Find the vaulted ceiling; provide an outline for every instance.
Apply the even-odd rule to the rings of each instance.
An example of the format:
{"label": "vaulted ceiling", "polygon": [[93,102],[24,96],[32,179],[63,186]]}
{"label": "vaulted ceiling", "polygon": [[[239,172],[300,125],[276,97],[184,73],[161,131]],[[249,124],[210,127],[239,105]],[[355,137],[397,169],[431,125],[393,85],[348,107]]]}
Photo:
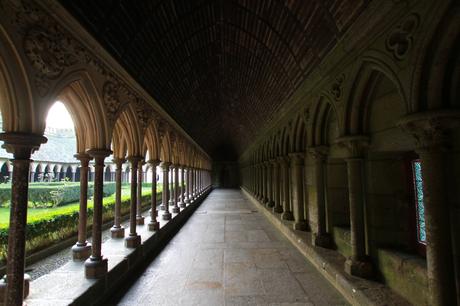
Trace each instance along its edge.
{"label": "vaulted ceiling", "polygon": [[276,117],[277,111],[332,48],[370,0],[139,0],[108,0],[86,1],[60,0],[63,4],[188,133],[214,158],[220,160],[235,159],[257,135],[264,124]]}

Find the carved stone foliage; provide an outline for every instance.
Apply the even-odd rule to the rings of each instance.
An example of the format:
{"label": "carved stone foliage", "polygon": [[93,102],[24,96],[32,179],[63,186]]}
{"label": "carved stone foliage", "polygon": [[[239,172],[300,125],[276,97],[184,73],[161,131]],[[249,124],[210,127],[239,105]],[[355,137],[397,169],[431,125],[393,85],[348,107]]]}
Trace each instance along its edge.
{"label": "carved stone foliage", "polygon": [[135,102],[136,99],[133,93],[123,85],[109,81],[107,81],[103,87],[103,97],[107,112],[107,115],[110,121],[115,122],[117,114],[122,108],[126,104]]}
{"label": "carved stone foliage", "polygon": [[388,51],[392,53],[394,57],[398,60],[402,60],[405,58],[413,43],[414,38],[414,34],[419,24],[419,17],[415,14],[411,14],[401,23],[395,27],[387,38],[386,43],[386,47]]}
{"label": "carved stone foliage", "polygon": [[331,86],[330,92],[335,100],[335,101],[339,101],[341,98],[343,94],[343,83],[345,79],[345,74],[339,74],[341,75],[337,76],[335,80]]}
{"label": "carved stone foliage", "polygon": [[143,99],[139,98],[140,99],[137,99],[136,107],[136,111],[139,124],[142,130],[145,130],[148,126],[153,113],[152,114],[152,109]]}

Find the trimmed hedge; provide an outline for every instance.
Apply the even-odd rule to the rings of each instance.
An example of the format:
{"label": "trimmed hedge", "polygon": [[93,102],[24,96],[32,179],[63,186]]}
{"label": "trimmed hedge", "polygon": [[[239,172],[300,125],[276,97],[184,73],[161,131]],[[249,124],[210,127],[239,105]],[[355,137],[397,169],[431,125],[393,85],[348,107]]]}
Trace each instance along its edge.
{"label": "trimmed hedge", "polygon": [[[29,204],[33,207],[49,207],[58,206],[78,201],[80,196],[80,183],[69,183],[55,182],[53,183],[31,183],[29,186]],[[0,184],[0,205],[8,207],[11,196],[11,184]],[[104,197],[115,193],[116,184],[111,182],[109,183],[104,183]],[[88,197],[93,196],[93,184],[91,181],[88,185]]]}
{"label": "trimmed hedge", "polygon": [[[40,250],[60,241],[76,235],[78,228],[78,217],[79,203],[62,207],[62,208],[48,213],[35,218],[28,218],[28,222],[26,230],[26,253],[32,253]],[[0,263],[4,263],[7,255],[8,235],[9,228],[2,224],[0,226]],[[103,199],[103,222],[108,222],[114,218],[115,197],[111,196]],[[130,196],[122,196],[121,213],[123,215],[129,214],[130,206]],[[145,209],[150,206],[151,192],[142,194],[142,205]],[[88,226],[92,225],[93,205],[92,201],[88,201]],[[161,193],[157,193],[157,199],[161,201]]]}

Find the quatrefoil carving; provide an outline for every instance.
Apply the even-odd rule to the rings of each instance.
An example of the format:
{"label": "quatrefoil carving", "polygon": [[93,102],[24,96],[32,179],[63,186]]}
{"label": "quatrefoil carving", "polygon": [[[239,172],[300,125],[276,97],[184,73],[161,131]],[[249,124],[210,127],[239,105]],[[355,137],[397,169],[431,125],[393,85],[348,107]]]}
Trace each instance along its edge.
{"label": "quatrefoil carving", "polygon": [[419,17],[415,14],[411,14],[400,24],[396,27],[394,29],[388,37],[386,41],[386,46],[388,51],[392,52],[393,56],[398,60],[404,59],[411,47],[413,43],[414,38],[414,34],[419,24]]}

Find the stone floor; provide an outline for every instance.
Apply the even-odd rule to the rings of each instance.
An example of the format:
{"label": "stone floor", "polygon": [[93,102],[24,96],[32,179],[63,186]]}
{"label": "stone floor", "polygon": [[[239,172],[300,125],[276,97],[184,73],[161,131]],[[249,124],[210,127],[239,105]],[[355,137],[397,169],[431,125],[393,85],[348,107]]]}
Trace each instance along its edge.
{"label": "stone floor", "polygon": [[345,299],[328,282],[261,214],[253,210],[247,198],[238,190],[214,190],[181,230],[162,252],[149,266],[118,303],[120,305],[287,305],[348,305]]}

